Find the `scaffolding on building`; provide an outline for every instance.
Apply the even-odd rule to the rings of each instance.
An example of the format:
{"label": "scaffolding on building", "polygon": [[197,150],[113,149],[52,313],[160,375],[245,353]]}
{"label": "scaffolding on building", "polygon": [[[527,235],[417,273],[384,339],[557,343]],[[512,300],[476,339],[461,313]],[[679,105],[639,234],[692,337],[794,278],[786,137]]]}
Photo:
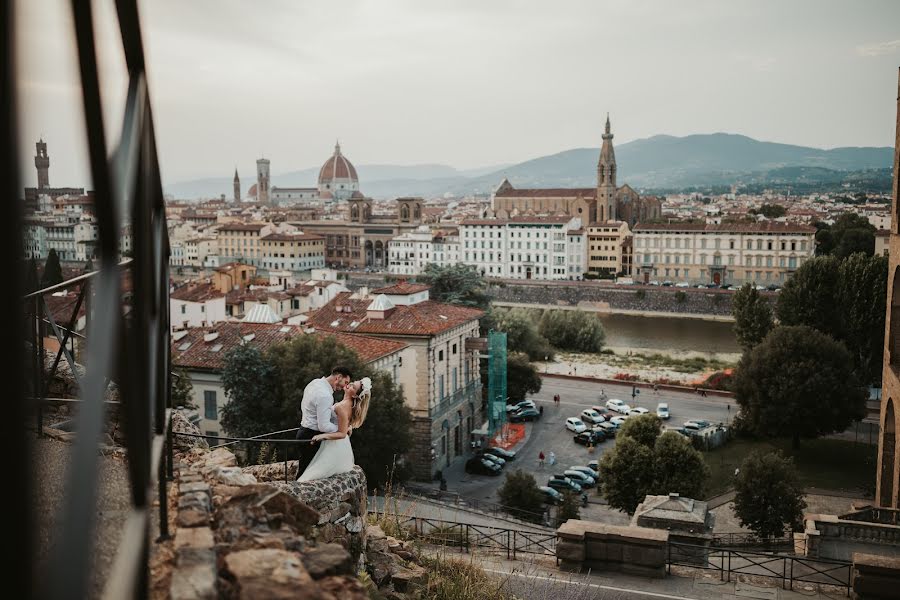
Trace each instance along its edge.
{"label": "scaffolding on building", "polygon": [[498,431],[502,429],[506,423],[507,387],[507,334],[503,332],[498,332],[491,330],[488,334],[488,396],[487,401],[488,423],[488,438],[492,439]]}

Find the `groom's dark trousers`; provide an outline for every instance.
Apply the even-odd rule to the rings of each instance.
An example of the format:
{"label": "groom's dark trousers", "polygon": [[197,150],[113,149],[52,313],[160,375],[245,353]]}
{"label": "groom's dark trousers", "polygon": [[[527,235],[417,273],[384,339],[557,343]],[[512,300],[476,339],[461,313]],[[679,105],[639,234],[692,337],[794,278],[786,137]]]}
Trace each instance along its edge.
{"label": "groom's dark trousers", "polygon": [[[298,470],[297,475],[298,477],[306,470],[319,448],[320,443],[313,444],[308,441],[297,444],[299,447]],[[300,427],[297,432],[296,439],[308,440],[323,432],[305,427]]]}

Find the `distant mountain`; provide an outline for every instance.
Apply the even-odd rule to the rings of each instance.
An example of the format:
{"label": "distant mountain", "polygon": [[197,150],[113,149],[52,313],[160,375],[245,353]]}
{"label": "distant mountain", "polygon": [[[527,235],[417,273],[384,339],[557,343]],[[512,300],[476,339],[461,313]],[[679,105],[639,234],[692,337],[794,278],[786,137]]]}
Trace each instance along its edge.
{"label": "distant mountain", "polygon": [[[678,189],[745,182],[786,181],[784,177],[799,177],[801,182],[810,185],[840,180],[844,172],[891,168],[894,150],[889,147],[850,147],[827,150],[755,140],[742,135],[716,133],[679,137],[660,135],[615,146],[619,184],[627,183],[638,189]],[[595,185],[598,148],[579,148],[565,151],[506,166],[460,171],[448,166],[431,164],[406,166],[374,165],[358,165],[362,191],[375,198],[408,195],[437,196],[447,194],[459,195],[491,192],[505,176],[517,187],[587,187]],[[166,186],[166,191],[180,198],[213,197],[223,193],[230,197],[231,178],[225,177],[182,182]],[[286,187],[314,185],[319,169],[306,169],[273,176],[273,185]],[[805,166],[806,170],[790,171]]]}

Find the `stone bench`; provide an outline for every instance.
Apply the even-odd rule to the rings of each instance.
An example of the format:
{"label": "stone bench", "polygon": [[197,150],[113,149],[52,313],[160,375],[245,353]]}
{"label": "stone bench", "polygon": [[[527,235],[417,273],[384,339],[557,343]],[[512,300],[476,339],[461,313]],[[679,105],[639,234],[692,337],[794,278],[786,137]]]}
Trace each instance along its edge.
{"label": "stone bench", "polygon": [[664,577],[666,569],[667,547],[670,533],[664,531],[632,526],[616,526],[595,522],[576,520],[569,520],[557,530],[556,555],[563,570],[578,572],[589,570],[607,570],[652,577]]}

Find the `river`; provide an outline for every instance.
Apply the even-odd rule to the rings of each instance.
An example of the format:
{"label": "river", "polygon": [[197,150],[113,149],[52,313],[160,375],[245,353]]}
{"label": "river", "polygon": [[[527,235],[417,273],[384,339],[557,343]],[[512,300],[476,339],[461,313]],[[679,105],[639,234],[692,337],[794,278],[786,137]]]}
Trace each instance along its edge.
{"label": "river", "polygon": [[733,332],[733,323],[699,319],[662,316],[643,316],[601,313],[599,316],[603,323],[606,333],[606,346],[619,353],[634,351],[645,353],[657,353],[683,357],[698,356],[736,361],[740,356],[741,350]]}

